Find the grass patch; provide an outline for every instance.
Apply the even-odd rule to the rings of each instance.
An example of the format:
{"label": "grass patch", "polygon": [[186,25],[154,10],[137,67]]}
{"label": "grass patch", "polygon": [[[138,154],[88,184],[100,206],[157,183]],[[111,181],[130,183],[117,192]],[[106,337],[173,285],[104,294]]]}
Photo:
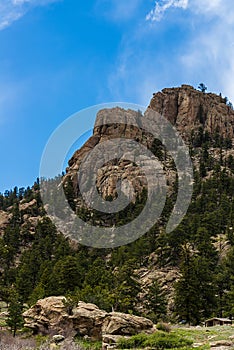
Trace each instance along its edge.
{"label": "grass patch", "polygon": [[75,339],[75,343],[81,347],[82,349],[87,350],[98,350],[102,349],[102,342],[100,341],[93,341],[85,339],[80,337],[76,337]]}
{"label": "grass patch", "polygon": [[213,342],[221,340],[228,340],[230,336],[234,335],[234,327],[232,326],[217,326],[213,327],[208,327],[192,328],[194,327],[188,328],[174,328],[173,331],[174,332],[179,335],[185,337],[194,341],[194,343],[201,343],[208,344],[209,342]]}

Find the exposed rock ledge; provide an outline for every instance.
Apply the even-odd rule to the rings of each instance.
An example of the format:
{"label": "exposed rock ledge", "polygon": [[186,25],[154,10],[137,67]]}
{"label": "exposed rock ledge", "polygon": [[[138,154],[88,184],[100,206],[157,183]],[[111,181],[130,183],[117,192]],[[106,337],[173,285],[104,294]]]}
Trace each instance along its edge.
{"label": "exposed rock ledge", "polygon": [[59,334],[67,336],[72,336],[77,335],[89,337],[92,340],[104,340],[103,349],[108,348],[107,339],[114,343],[113,339],[118,339],[118,336],[130,336],[141,332],[150,333],[156,332],[153,324],[149,319],[127,314],[115,312],[107,313],[106,311],[99,309],[96,305],[85,303],[81,301],[73,309],[69,309],[64,302],[66,298],[62,296],[50,297],[40,300],[33,306],[23,314],[25,322],[25,327],[32,329],[35,334]]}

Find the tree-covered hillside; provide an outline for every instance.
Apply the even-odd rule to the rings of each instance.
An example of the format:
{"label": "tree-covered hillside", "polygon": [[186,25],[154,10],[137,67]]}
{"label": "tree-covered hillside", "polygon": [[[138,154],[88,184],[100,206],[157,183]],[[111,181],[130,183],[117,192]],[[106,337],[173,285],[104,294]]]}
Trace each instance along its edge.
{"label": "tree-covered hillside", "polygon": [[[186,129],[186,137],[194,167],[194,188],[192,200],[187,213],[180,225],[172,233],[166,233],[166,225],[177,196],[177,181],[172,179],[170,174],[175,171],[175,165],[167,152],[158,140],[151,142],[151,150],[169,169],[168,185],[170,190],[161,218],[146,234],[131,244],[111,249],[99,249],[83,246],[61,234],[47,216],[40,197],[38,180],[31,189],[15,188],[0,195],[0,299],[11,304],[13,299],[20,305],[32,305],[39,299],[49,296],[63,295],[67,296],[71,305],[78,300],[94,303],[108,311],[112,310],[148,316],[155,322],[162,320],[180,321],[197,325],[210,316],[234,317],[234,163],[232,138],[217,128],[213,133],[200,125],[205,123],[205,112],[199,108],[199,127]],[[91,213],[77,203],[73,183],[66,177],[65,192],[72,209],[84,220],[95,222],[95,220],[108,225],[121,225],[133,219],[143,209],[147,194],[147,189],[143,188],[133,203],[120,213],[107,217],[95,212]],[[54,180],[60,183],[64,180],[59,177]],[[230,106],[226,109],[232,113]],[[203,93],[197,92],[203,98]]]}

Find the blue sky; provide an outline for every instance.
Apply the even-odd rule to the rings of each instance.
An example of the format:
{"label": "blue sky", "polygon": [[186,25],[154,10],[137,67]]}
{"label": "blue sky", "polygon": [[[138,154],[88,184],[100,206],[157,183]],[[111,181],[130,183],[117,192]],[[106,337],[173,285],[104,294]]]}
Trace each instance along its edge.
{"label": "blue sky", "polygon": [[159,1],[147,0],[92,0],[88,1],[66,0],[0,0],[0,126],[1,130],[0,147],[1,170],[0,175],[0,192],[13,187],[31,185],[38,175],[41,156],[45,145],[50,135],[59,124],[72,114],[84,108],[100,103],[119,101],[147,105],[153,93],[165,87],[178,86],[186,82],[196,87],[201,81],[207,85],[209,91],[220,92],[234,102],[234,12],[231,0],[163,0]]}

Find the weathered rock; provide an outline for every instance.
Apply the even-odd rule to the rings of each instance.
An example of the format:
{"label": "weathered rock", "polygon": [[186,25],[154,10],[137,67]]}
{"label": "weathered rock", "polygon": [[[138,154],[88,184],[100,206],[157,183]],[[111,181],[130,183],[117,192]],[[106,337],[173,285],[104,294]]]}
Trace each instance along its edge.
{"label": "weathered rock", "polygon": [[70,336],[79,335],[94,340],[102,340],[103,336],[115,337],[111,339],[116,339],[116,336],[128,336],[142,332],[149,333],[153,333],[155,330],[153,323],[149,320],[145,318],[132,315],[114,312],[110,313],[100,309],[95,305],[80,301],[76,307],[69,311],[64,302],[66,299],[62,296],[57,297],[50,297],[40,300],[33,306],[23,314],[25,321],[25,327],[32,329],[35,334],[55,334],[56,339],[64,339],[63,335]]}
{"label": "weathered rock", "polygon": [[182,85],[181,87],[175,88],[167,88],[155,94],[154,95],[150,103],[149,108],[154,110],[161,114],[171,122],[185,137],[190,135],[191,130],[196,130],[201,126],[203,129],[214,135],[217,130],[224,138],[228,137],[232,139],[234,136],[234,111],[226,103],[225,99],[213,93],[203,93],[188,85]]}
{"label": "weathered rock", "polygon": [[25,202],[21,202],[19,206],[19,211],[23,213],[21,214],[31,214],[33,210],[33,208],[36,208],[37,207],[37,203],[36,199],[34,199],[29,202],[23,203]]}
{"label": "weathered rock", "polygon": [[[142,122],[143,118],[148,118],[152,115],[152,124],[157,116],[152,111],[161,114],[175,126],[183,138],[188,141],[198,133],[200,129],[204,132],[214,135],[218,135],[229,139],[234,139],[234,112],[232,108],[226,104],[225,99],[215,94],[209,93],[203,93],[188,85],[182,85],[181,87],[164,89],[154,95],[144,115],[132,110],[125,110],[121,108],[103,109],[98,112],[94,128],[93,135],[84,145],[80,150],[76,151],[70,160],[64,180],[64,185],[71,179],[73,186],[75,195],[77,199],[77,207],[83,203],[80,198],[79,185],[77,177],[77,172],[85,156],[98,145],[102,148],[102,143],[108,140],[118,138],[124,138],[133,140],[142,144],[152,150],[153,142],[153,136],[149,133],[142,130]],[[118,180],[128,180],[132,185],[135,191],[133,199],[147,186],[146,179],[140,168],[136,166],[134,162],[128,161],[126,152],[126,157],[122,157],[122,160],[115,160],[109,161],[98,170],[96,180],[96,184],[98,191],[104,199],[110,197],[115,198],[117,195],[116,185]],[[176,174],[167,166],[166,159],[162,163],[165,169],[169,189],[175,181]],[[124,122],[119,124],[111,122],[113,115],[118,118],[120,115]],[[92,170],[93,166],[93,162],[86,161],[86,168]],[[122,190],[128,197],[129,193],[129,187],[122,186]],[[92,198],[92,193],[89,193],[87,197]],[[82,181],[87,181],[87,176],[84,177]],[[190,135],[193,129],[194,135]],[[101,153],[106,154],[106,150]]]}
{"label": "weathered rock", "polygon": [[101,340],[102,336],[102,325],[104,320],[108,313],[104,311],[99,309],[96,305],[88,303],[79,302],[77,307],[72,310],[72,315],[70,318],[73,324],[73,328],[76,332],[78,334],[82,336],[87,336],[93,340]]}
{"label": "weathered rock", "polygon": [[134,315],[120,313],[116,312],[111,312],[113,313],[108,314],[103,323],[102,329],[102,333],[104,334],[119,335],[123,335],[130,336],[141,332],[148,333],[153,333],[155,330],[153,323],[150,320],[143,317],[134,316]]}
{"label": "weathered rock", "polygon": [[67,312],[66,306],[64,305],[65,297],[61,296],[55,297],[54,296],[39,300],[35,305],[25,312],[24,311],[23,315],[25,322],[25,327],[31,328],[36,335],[38,333],[43,334],[65,334],[65,332],[72,332],[73,328],[73,324]]}
{"label": "weathered rock", "polygon": [[[142,142],[145,146],[150,147],[152,144],[153,138],[145,133],[141,129],[141,121],[142,115],[137,112],[130,110],[126,110],[116,107],[118,108],[104,109],[98,112],[93,135],[79,150],[77,150],[69,161],[69,167],[66,169],[67,173],[64,178],[64,185],[70,177],[73,184],[74,190],[77,196],[79,193],[79,187],[77,179],[77,172],[80,167],[81,163],[85,156],[99,144],[100,145],[106,141],[112,139],[119,137],[130,139]],[[133,161],[129,161],[126,154],[126,159],[111,161],[103,165],[101,169],[98,170],[97,179],[97,187],[104,198],[111,196],[113,197],[117,196],[116,185],[118,180],[123,179],[121,180],[127,179],[131,181],[133,187],[137,193],[141,193],[142,189],[146,186],[146,181],[145,176],[140,168],[135,165]],[[118,117],[119,116],[123,117],[126,122],[125,124],[111,124],[109,120],[113,114]],[[93,169],[93,162],[89,163],[86,159],[85,165],[86,169]],[[123,185],[122,190],[128,195],[129,188],[124,188]],[[83,180],[81,177],[80,181],[86,181],[86,175]],[[101,154],[106,154],[106,151]]]}
{"label": "weathered rock", "polygon": [[57,334],[52,337],[54,338],[52,338],[56,345],[57,344],[58,344],[64,341],[65,339],[66,338],[62,335]]}
{"label": "weathered rock", "polygon": [[0,210],[0,235],[2,235],[4,233],[5,229],[9,223],[11,218],[12,218],[12,214],[10,213],[8,213],[2,210]]}
{"label": "weathered rock", "polygon": [[[180,277],[179,269],[175,267],[173,269],[171,266],[158,268],[158,263],[159,257],[151,256],[152,261],[151,262],[152,266],[143,267],[135,271],[135,272],[138,277],[141,287],[141,291],[142,291],[139,295],[140,299],[143,300],[148,291],[149,287],[152,285],[153,281],[157,280],[160,284],[162,290],[166,291],[167,298],[168,304],[167,308],[168,314],[172,314],[174,309],[174,284]],[[147,315],[147,311],[148,311],[145,307],[144,303],[141,303],[138,308],[138,311]]]}
{"label": "weathered rock", "polygon": [[224,340],[218,340],[220,341],[211,342],[210,345],[211,348],[229,347],[230,347],[234,344],[233,343],[232,341]]}
{"label": "weathered rock", "polygon": [[105,334],[103,335],[102,346],[102,350],[116,349],[116,345],[119,339],[124,337],[125,338],[130,338],[127,336],[115,335],[109,334]]}

